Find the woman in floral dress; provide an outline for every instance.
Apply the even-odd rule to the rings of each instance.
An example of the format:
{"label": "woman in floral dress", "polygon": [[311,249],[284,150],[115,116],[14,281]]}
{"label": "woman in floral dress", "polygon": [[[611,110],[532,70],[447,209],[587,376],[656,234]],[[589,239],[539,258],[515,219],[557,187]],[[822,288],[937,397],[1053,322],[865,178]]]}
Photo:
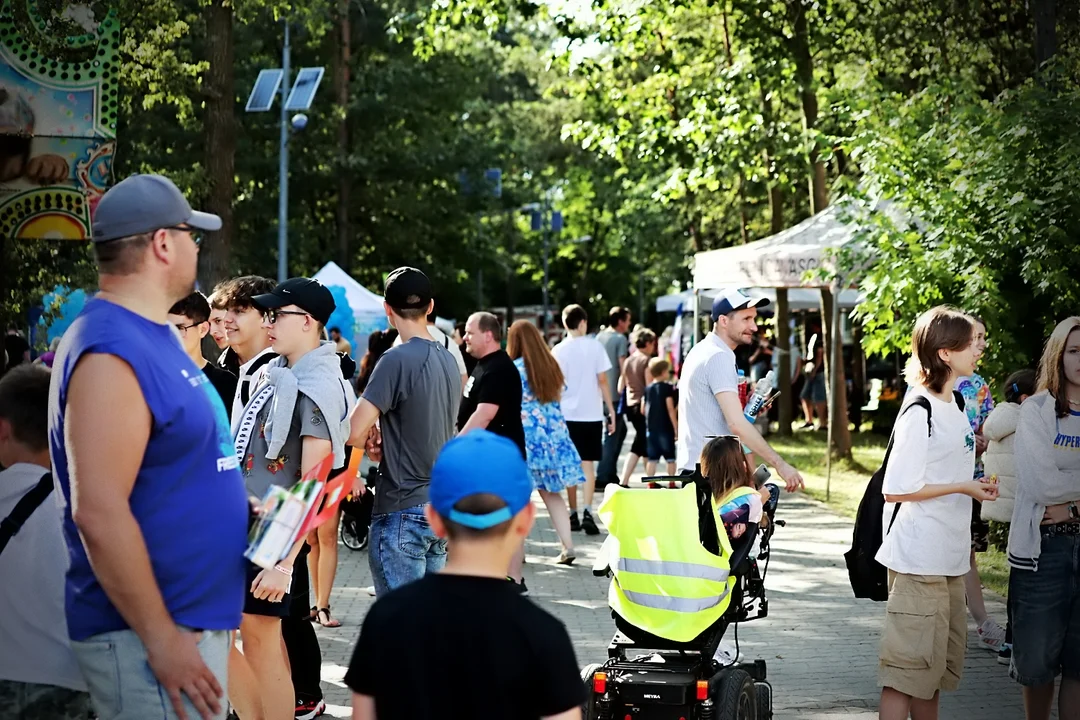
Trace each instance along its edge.
{"label": "woman in floral dress", "polygon": [[559,401],[564,387],[564,377],[558,363],[546,345],[540,332],[531,322],[520,320],[510,326],[507,349],[521,376],[523,391],[521,412],[526,441],[527,464],[534,484],[546,506],[563,548],[557,563],[570,565],[576,556],[571,537],[569,511],[561,493],[565,488],[584,482],[580,457],[570,438]]}

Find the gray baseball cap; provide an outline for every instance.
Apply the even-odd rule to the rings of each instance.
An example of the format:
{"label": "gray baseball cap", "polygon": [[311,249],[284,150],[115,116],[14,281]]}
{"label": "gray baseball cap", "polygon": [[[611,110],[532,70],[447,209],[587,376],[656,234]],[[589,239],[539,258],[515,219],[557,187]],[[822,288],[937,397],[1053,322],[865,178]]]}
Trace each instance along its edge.
{"label": "gray baseball cap", "polygon": [[182,225],[205,231],[217,231],[223,224],[218,215],[194,211],[181,192],[171,180],[160,175],[148,174],[130,176],[107,191],[97,205],[92,221],[94,242],[103,242]]}

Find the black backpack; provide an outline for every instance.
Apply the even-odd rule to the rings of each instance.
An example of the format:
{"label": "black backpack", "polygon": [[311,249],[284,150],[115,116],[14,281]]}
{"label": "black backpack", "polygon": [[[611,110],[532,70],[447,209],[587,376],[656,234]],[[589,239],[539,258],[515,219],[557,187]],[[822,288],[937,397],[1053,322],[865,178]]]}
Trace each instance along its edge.
{"label": "black backpack", "polygon": [[[893,446],[895,430],[890,438],[881,467],[873,475],[868,483],[857,512],[851,549],[844,554],[851,586],[856,598],[864,598],[879,602],[888,600],[888,570],[876,560],[876,555],[883,541],[882,524],[885,501],[883,491],[883,481]],[[923,408],[927,414],[927,426],[928,436],[932,433],[931,419],[932,413],[931,404],[925,396],[917,395],[900,410],[900,416],[915,406]],[[895,522],[901,503],[895,503],[887,532]],[[960,392],[954,391],[954,396],[959,409],[964,410],[964,400]]]}

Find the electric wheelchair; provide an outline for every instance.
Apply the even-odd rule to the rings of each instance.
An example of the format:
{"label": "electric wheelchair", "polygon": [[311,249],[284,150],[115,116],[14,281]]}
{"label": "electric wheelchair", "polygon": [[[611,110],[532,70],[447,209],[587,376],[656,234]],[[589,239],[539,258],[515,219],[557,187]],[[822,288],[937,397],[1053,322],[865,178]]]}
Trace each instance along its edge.
{"label": "electric wheelchair", "polygon": [[[690,642],[673,642],[635,627],[613,609],[616,631],[608,649],[608,661],[587,666],[581,673],[588,695],[582,710],[584,720],[772,720],[772,688],[768,681],[765,660],[738,661],[738,624],[767,617],[768,605],[764,584],[770,553],[770,541],[776,527],[785,525],[774,517],[780,488],[769,480],[769,470],[762,465],[754,475],[759,485],[770,487],[770,500],[764,504],[763,522],[750,524],[744,534],[731,545],[730,576],[735,578],[728,607],[719,618]],[[716,518],[707,482],[698,474],[688,478],[651,478],[666,485],[672,479],[697,487],[698,525],[702,545],[713,555],[721,555]],[[729,628],[735,626],[735,657],[717,661],[717,651]],[[593,569],[595,575],[615,578],[607,558],[601,557]],[[623,492],[673,492],[665,489],[632,489]]]}

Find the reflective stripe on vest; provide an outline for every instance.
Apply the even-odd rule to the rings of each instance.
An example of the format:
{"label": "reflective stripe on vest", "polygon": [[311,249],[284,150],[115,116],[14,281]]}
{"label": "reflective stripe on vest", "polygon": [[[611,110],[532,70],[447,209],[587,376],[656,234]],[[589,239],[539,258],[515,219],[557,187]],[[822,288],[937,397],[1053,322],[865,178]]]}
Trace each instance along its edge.
{"label": "reflective stripe on vest", "polygon": [[643,607],[682,613],[694,613],[703,611],[717,606],[730,594],[730,588],[726,588],[720,596],[697,598],[685,598],[638,592],[622,589],[623,594],[632,602]]}
{"label": "reflective stripe on vest", "polygon": [[723,583],[727,581],[729,576],[729,570],[697,563],[672,561],[633,559],[620,557],[617,566],[619,570],[636,573],[702,579]]}

